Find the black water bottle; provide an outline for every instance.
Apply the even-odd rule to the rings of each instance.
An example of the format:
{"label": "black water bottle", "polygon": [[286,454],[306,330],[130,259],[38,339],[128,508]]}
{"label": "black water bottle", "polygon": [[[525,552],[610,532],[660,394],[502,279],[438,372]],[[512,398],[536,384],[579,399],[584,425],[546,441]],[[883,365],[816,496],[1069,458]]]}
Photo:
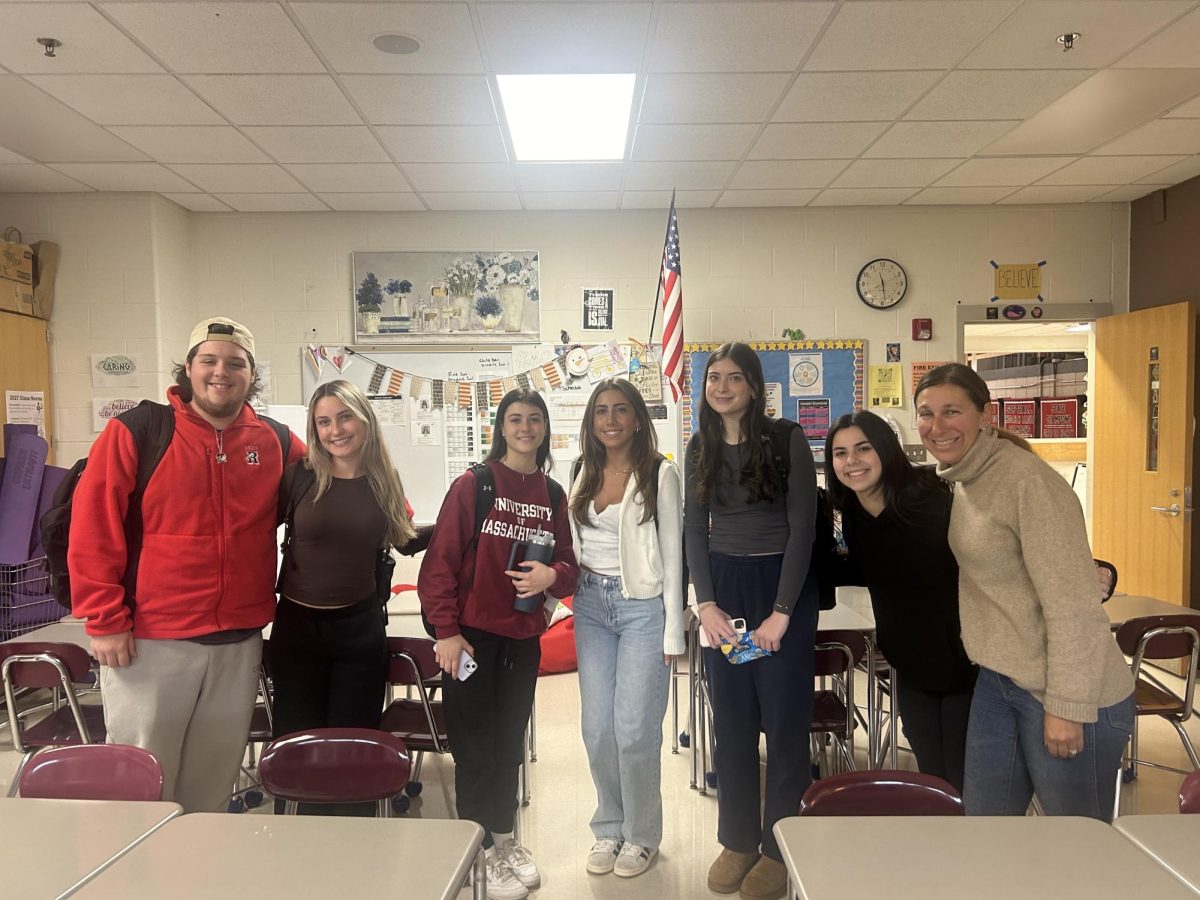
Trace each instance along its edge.
{"label": "black water bottle", "polygon": [[[553,558],[554,550],[554,534],[539,530],[524,541],[515,541],[511,547],[506,568],[514,571],[522,562],[540,562],[549,566]],[[517,611],[525,613],[535,612],[542,603],[542,595],[538,594],[525,597],[515,596],[514,607]]]}

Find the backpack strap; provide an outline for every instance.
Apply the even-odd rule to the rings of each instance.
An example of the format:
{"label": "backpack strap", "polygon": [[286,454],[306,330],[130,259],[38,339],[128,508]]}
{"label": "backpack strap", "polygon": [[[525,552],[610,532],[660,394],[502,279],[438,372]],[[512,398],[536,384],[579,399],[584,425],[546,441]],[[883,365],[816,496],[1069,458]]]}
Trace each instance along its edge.
{"label": "backpack strap", "polygon": [[474,473],[476,485],[475,520],[473,543],[477,541],[483,526],[494,504],[496,494],[494,474],[486,463],[472,463],[468,469]]}
{"label": "backpack strap", "polygon": [[130,431],[138,452],[138,464],[134,488],[129,497],[124,526],[127,554],[127,562],[121,582],[125,592],[125,602],[133,613],[136,607],[135,589],[137,582],[144,531],[142,509],[144,495],[153,474],[166,452],[174,433],[174,410],[169,406],[144,399],[138,406],[117,417]]}
{"label": "backpack strap", "polygon": [[267,424],[274,432],[280,444],[282,466],[285,471],[288,464],[288,457],[291,444],[291,433],[289,427],[268,416],[260,414],[258,416],[259,420]]}
{"label": "backpack strap", "polygon": [[768,427],[761,436],[765,453],[770,462],[781,489],[781,494],[786,495],[790,470],[790,447],[793,431],[802,426],[791,420],[782,418],[770,421]]}
{"label": "backpack strap", "polygon": [[300,501],[316,481],[316,474],[301,462],[291,468],[291,475],[290,479],[285,475],[281,485],[280,496],[281,517],[285,527],[285,532],[281,548],[283,563],[280,567],[275,590],[280,593],[288,556],[293,539],[294,527],[294,515]]}

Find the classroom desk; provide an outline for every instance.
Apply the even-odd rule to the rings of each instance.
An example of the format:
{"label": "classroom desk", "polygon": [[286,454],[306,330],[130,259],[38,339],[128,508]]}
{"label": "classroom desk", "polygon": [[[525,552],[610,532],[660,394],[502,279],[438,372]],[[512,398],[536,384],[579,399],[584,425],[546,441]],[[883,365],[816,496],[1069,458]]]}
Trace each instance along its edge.
{"label": "classroom desk", "polygon": [[1120,817],[1114,821],[1114,828],[1131,841],[1160,865],[1193,890],[1200,894],[1200,815],[1130,815]]}
{"label": "classroom desk", "polygon": [[5,641],[2,643],[33,642],[54,642],[74,644],[81,647],[90,654],[91,644],[91,638],[87,635],[81,620],[72,620],[59,622],[47,625]]}
{"label": "classroom desk", "polygon": [[1102,605],[1114,629],[1129,619],[1145,616],[1190,614],[1200,616],[1200,611],[1150,597],[1117,593]]}
{"label": "classroom desk", "polygon": [[0,880],[5,897],[38,898],[58,897],[99,872],[182,811],[178,804],[167,802],[52,800],[21,798],[0,798],[0,857],[6,861]]}
{"label": "classroom desk", "polygon": [[773,826],[793,888],[803,900],[844,900],[849,892],[862,897],[886,897],[890,900],[969,897],[973,900],[1151,897],[1160,900],[1195,896],[1162,867],[1107,824],[1091,819],[1068,817],[1017,817],[792,817]]}
{"label": "classroom desk", "polygon": [[[76,895],[82,898],[213,898],[242,897],[337,898],[410,897],[428,900],[456,898],[473,865],[482,866],[482,827],[470,821],[289,816],[237,815],[198,813],[177,818],[83,886]],[[485,897],[486,885],[478,878],[475,893],[477,900]]]}

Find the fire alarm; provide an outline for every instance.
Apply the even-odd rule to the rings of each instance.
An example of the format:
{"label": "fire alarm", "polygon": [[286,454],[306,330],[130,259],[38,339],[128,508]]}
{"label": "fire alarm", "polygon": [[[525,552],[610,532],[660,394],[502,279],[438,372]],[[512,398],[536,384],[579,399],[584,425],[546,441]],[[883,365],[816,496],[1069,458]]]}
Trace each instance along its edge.
{"label": "fire alarm", "polygon": [[914,318],[912,321],[912,340],[917,341],[928,341],[932,339],[932,318]]}

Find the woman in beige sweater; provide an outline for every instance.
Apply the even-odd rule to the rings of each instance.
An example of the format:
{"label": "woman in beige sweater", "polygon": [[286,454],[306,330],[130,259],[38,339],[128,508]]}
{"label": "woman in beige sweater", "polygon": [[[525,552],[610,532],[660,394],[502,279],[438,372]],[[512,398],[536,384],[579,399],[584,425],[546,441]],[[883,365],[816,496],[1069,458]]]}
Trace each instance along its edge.
{"label": "woman in beige sweater", "polygon": [[1065,480],[1038,457],[999,435],[990,422],[990,392],[980,375],[960,364],[946,364],[925,375],[916,389],[918,428],[925,446],[939,462],[937,473],[955,487],[948,540],[960,566],[959,596],[962,638],[969,657],[980,666],[968,728],[964,799],[969,815],[1023,815],[1035,793],[1046,813],[1111,819],[1118,766],[1133,723],[1132,677],[1096,597],[1096,575],[1079,502]]}

